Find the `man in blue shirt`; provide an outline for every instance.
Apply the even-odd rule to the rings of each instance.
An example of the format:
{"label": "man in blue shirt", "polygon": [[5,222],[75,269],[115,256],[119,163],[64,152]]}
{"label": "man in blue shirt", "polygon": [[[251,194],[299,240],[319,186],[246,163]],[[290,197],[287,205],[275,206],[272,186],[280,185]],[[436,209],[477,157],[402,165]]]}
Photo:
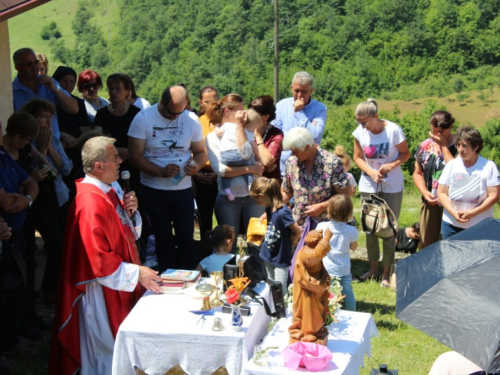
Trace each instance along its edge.
{"label": "man in blue shirt", "polygon": [[[320,144],[323,134],[326,122],[327,112],[327,107],[323,104],[311,98],[313,90],[313,79],[312,75],[304,71],[296,73],[292,80],[291,88],[293,97],[284,99],[277,103],[276,110],[276,118],[271,124],[282,130],[285,136],[293,127],[305,127],[312,133],[315,143]],[[291,151],[283,151],[281,155],[280,169],[282,176],[285,171],[285,162],[291,155]]]}
{"label": "man in blue shirt", "polygon": [[[58,105],[65,111],[71,114],[75,114],[79,112],[78,102],[59,86],[58,82],[46,75],[38,75],[39,66],[39,62],[34,51],[29,48],[22,48],[13,53],[13,62],[18,73],[12,84],[13,88],[14,110],[18,111],[25,103],[34,98],[44,99]],[[55,114],[51,124],[54,137],[60,139],[60,132],[58,124],[57,114]]]}

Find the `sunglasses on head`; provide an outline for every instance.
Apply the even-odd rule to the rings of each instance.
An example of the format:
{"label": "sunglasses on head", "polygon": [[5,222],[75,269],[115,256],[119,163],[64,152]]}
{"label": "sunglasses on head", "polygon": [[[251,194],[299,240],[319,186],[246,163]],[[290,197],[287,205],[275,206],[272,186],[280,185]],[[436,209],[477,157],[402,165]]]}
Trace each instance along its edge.
{"label": "sunglasses on head", "polygon": [[22,66],[28,66],[26,67],[38,66],[40,62],[39,60],[33,60],[35,61],[30,61],[22,63],[18,63],[15,65]]}

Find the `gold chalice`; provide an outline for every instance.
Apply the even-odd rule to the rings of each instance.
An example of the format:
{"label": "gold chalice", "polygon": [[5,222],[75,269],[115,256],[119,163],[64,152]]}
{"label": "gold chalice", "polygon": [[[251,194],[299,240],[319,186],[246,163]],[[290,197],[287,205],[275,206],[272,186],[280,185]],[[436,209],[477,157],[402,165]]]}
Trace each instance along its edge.
{"label": "gold chalice", "polygon": [[219,298],[219,285],[223,277],[223,272],[221,271],[214,271],[210,273],[211,278],[215,285],[216,289],[215,288],[216,294],[214,298],[211,302],[212,307],[218,307],[224,305],[224,304]]}
{"label": "gold chalice", "polygon": [[202,284],[198,284],[195,288],[197,291],[203,295],[203,299],[202,306],[200,310],[211,310],[212,308],[210,301],[210,296],[216,288],[216,287],[210,284],[204,283]]}

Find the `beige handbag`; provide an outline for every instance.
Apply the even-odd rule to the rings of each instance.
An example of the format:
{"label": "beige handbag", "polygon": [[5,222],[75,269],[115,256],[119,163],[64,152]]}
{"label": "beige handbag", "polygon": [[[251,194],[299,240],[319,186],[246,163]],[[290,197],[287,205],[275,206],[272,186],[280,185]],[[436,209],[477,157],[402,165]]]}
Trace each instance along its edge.
{"label": "beige handbag", "polygon": [[362,200],[361,221],[363,232],[382,238],[386,238],[394,236],[397,236],[399,229],[398,221],[393,212],[384,199],[381,198],[374,194],[371,194],[369,198]]}

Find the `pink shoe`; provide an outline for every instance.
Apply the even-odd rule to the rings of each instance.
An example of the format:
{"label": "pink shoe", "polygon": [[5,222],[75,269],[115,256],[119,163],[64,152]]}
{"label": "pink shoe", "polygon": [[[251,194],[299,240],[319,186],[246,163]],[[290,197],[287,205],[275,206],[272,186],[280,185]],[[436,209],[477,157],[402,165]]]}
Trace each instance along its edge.
{"label": "pink shoe", "polygon": [[224,189],[224,193],[225,193],[229,201],[234,201],[235,197],[232,193],[230,189]]}

